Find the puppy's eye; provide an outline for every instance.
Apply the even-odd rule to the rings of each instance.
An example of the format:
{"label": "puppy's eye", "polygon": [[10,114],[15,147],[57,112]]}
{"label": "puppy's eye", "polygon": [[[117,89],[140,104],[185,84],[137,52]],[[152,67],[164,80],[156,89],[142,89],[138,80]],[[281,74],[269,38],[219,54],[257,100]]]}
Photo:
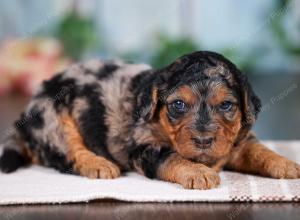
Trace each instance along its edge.
{"label": "puppy's eye", "polygon": [[222,111],[230,111],[232,108],[233,107],[233,103],[229,101],[225,101],[219,105],[219,109]]}
{"label": "puppy's eye", "polygon": [[172,104],[171,103],[173,110],[174,108],[177,112],[182,113],[186,111],[186,105],[183,101],[179,100],[174,101]]}

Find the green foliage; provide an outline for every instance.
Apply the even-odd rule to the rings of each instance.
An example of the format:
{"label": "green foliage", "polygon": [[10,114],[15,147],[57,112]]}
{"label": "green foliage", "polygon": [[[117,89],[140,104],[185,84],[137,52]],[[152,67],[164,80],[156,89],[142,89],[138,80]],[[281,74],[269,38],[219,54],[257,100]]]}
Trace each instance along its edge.
{"label": "green foliage", "polygon": [[159,44],[158,46],[159,48],[152,58],[151,60],[151,64],[155,67],[162,67],[169,64],[169,63],[173,61],[177,58],[187,53],[191,53],[191,52],[199,50],[199,48],[191,39],[187,38],[183,38],[173,39],[168,37],[164,35],[162,35],[158,38],[159,40]]}
{"label": "green foliage", "polygon": [[86,51],[94,46],[97,40],[97,34],[96,36],[95,26],[92,19],[78,15],[76,12],[72,11],[72,12],[66,14],[62,19],[58,25],[57,29],[56,34],[58,38],[62,43],[66,54],[76,60],[78,60]]}

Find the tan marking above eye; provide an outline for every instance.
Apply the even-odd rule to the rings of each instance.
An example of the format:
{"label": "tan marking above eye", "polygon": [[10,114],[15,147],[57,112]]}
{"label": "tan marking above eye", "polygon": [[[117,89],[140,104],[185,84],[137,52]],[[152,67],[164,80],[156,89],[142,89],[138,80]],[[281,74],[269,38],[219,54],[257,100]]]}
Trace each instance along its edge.
{"label": "tan marking above eye", "polygon": [[185,86],[180,87],[173,92],[167,99],[167,103],[171,103],[175,101],[176,100],[181,100],[185,103],[190,105],[194,105],[197,102],[198,98],[196,94],[194,92],[191,87],[185,85]]}
{"label": "tan marking above eye", "polygon": [[208,103],[213,106],[219,105],[225,101],[231,101],[233,103],[237,103],[237,101],[235,97],[233,95],[231,91],[231,90],[224,86],[220,86],[217,88],[213,89],[213,91],[211,91],[207,99]]}

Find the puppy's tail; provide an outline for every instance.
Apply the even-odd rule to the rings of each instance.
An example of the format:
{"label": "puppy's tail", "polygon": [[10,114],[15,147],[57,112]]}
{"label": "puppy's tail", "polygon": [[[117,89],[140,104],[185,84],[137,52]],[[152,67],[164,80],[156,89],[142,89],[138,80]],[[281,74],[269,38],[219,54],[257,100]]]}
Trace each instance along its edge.
{"label": "puppy's tail", "polygon": [[0,171],[4,172],[5,173],[10,173],[15,171],[20,167],[24,166],[28,164],[30,160],[26,154],[22,141],[16,130],[12,130],[8,131],[4,140],[0,145]]}

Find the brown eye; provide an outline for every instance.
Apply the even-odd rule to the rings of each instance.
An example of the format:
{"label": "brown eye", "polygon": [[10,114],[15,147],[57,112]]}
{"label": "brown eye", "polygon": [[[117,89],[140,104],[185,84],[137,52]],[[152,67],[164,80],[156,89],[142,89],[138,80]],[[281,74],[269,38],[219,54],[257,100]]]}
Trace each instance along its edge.
{"label": "brown eye", "polygon": [[232,108],[233,107],[233,103],[229,101],[225,101],[219,105],[219,109],[222,111],[230,111]]}

